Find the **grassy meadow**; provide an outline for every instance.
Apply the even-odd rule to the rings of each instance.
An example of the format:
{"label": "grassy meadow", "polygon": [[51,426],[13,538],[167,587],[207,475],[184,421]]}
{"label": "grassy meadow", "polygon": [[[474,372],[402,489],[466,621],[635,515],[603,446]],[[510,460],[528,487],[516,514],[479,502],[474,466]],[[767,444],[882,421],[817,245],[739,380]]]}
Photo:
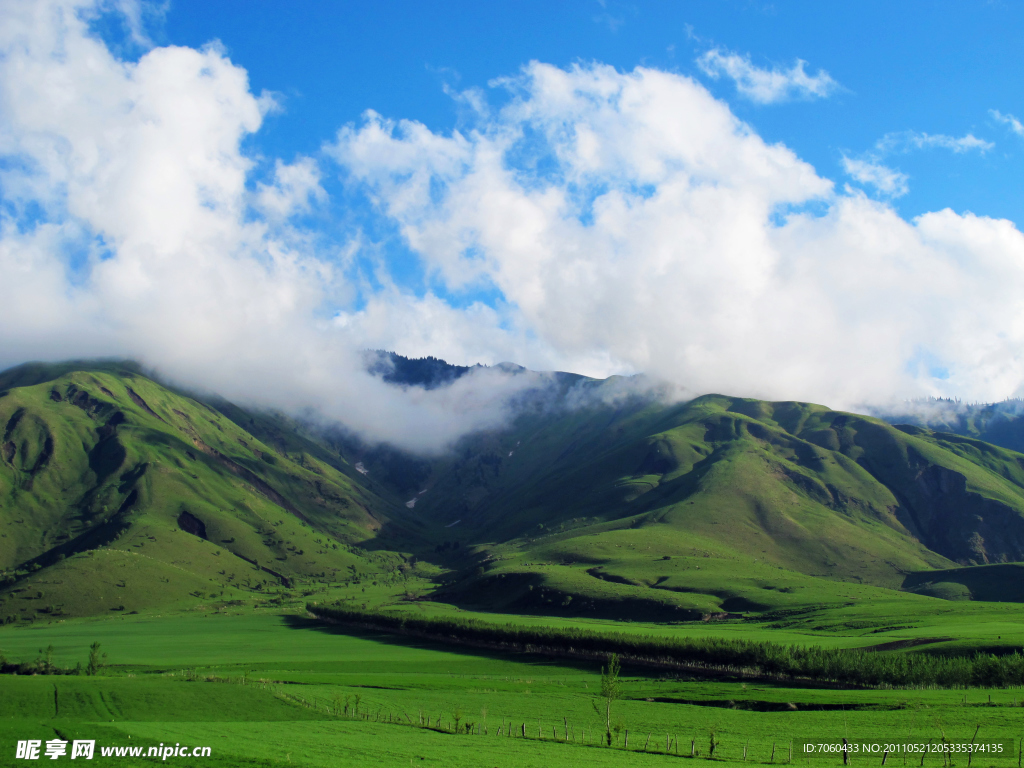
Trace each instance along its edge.
{"label": "grassy meadow", "polygon": [[[601,745],[604,732],[599,664],[573,663],[524,654],[489,653],[328,625],[300,613],[248,606],[222,615],[195,612],[77,619],[0,630],[0,647],[9,660],[35,659],[52,646],[52,664],[69,668],[86,661],[90,644],[99,641],[107,662],[96,676],[7,675],[0,679],[0,764],[13,764],[14,746],[18,739],[89,738],[104,746],[180,744],[212,747],[212,758],[187,760],[220,766],[298,765],[303,766],[369,765],[524,766],[654,765],[684,759],[730,763],[787,763],[790,742],[805,739],[970,739],[976,728],[983,737],[1018,740],[1024,733],[1024,690],[840,689],[687,678],[626,667],[622,672],[621,698],[612,705],[614,748]],[[972,765],[1011,765],[1016,758],[975,757]],[[120,757],[119,765],[150,764],[157,759]],[[842,764],[839,757],[812,758],[815,765]],[[727,632],[739,630],[724,624],[695,630]],[[857,643],[854,632],[836,642]],[[925,763],[938,767],[941,757],[930,756]],[[718,743],[709,757],[712,734]]]}

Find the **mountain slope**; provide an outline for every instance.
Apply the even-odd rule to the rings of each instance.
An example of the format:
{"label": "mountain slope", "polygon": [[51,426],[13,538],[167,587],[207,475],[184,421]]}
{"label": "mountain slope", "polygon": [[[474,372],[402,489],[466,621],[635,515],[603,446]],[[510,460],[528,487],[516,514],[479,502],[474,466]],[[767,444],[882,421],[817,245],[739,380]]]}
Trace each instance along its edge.
{"label": "mountain slope", "polygon": [[[648,600],[659,590],[674,590],[678,597],[660,608],[711,611],[742,605],[776,607],[791,603],[785,590],[811,577],[897,589],[914,572],[1024,559],[1024,456],[974,440],[912,427],[896,428],[879,420],[801,403],[770,403],[713,395],[671,407],[640,398],[558,412],[546,407],[521,417],[512,429],[467,440],[458,457],[439,463],[414,508],[466,544],[475,544],[484,573],[468,574],[447,589],[451,598],[483,606],[496,593],[520,608],[537,601],[527,593],[548,590],[556,604],[578,604],[599,595]],[[737,576],[760,578],[760,601],[750,600]],[[644,552],[644,559],[624,558],[623,548]],[[497,576],[510,588],[494,591]]]}
{"label": "mountain slope", "polygon": [[[498,540],[532,533],[531,528],[583,517],[605,521],[629,518],[640,525],[664,523],[714,537],[717,525],[726,525],[729,541],[738,542],[755,533],[772,538],[780,553],[796,544],[792,558],[805,559],[814,541],[840,541],[852,534],[848,526],[884,547],[894,541],[914,565],[946,559],[966,564],[1024,559],[1024,456],[978,441],[911,427],[896,428],[878,420],[802,403],[769,403],[710,395],[682,405],[666,406],[645,401],[523,417],[512,430],[479,438],[463,447],[460,457],[439,466],[417,507],[425,514],[455,516],[474,534],[482,529]],[[915,538],[935,555],[913,545]]]}
{"label": "mountain slope", "polygon": [[1024,560],[1024,456],[977,440],[794,402],[771,403],[711,394],[686,403],[667,403],[630,381],[555,374],[521,399],[517,418],[504,428],[466,437],[450,454],[434,459],[411,456],[391,447],[366,445],[340,428],[325,430],[281,414],[252,412],[216,398],[197,398],[158,383],[129,363],[92,363],[23,366],[0,375],[0,621],[224,601],[311,587],[365,600],[359,580],[403,585],[417,557],[419,578],[437,577],[433,598],[489,610],[675,620],[733,612],[789,612],[859,601],[893,605],[893,612],[934,605],[934,597],[1015,600],[1018,592],[994,587],[1011,561]]}
{"label": "mountain slope", "polygon": [[[331,465],[305,452],[281,453],[265,445],[209,406],[170,390],[141,375],[135,367],[112,364],[13,370],[0,378],[0,426],[0,571],[20,594],[59,593],[61,600],[44,602],[51,612],[86,613],[123,606],[129,609],[179,600],[192,593],[231,592],[239,586],[255,589],[365,570],[366,554],[357,546],[387,522],[394,502],[373,493]],[[95,578],[82,576],[113,551],[133,556]],[[44,597],[29,606],[9,597],[7,618],[31,612]],[[39,580],[67,585],[61,589],[35,589]],[[130,580],[119,576],[121,568],[133,574]]]}

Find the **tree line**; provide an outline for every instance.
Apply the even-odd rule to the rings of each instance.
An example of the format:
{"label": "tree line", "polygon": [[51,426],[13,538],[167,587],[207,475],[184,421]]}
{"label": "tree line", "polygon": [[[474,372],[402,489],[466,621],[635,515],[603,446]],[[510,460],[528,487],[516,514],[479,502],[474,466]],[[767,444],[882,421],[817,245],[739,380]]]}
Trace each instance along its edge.
{"label": "tree line", "polygon": [[580,657],[618,655],[623,661],[681,668],[700,669],[721,674],[774,676],[784,678],[801,678],[820,682],[875,687],[1003,687],[1024,685],[1024,656],[1019,651],[999,656],[989,653],[955,656],[870,651],[781,644],[775,642],[715,637],[667,637],[631,632],[600,631],[570,627],[527,627],[510,623],[497,624],[467,617],[414,617],[312,603],[306,609],[318,617],[345,624],[356,624],[393,632],[426,635],[438,640]]}
{"label": "tree line", "polygon": [[74,668],[57,666],[53,660],[55,650],[52,644],[45,649],[39,649],[39,655],[34,661],[18,662],[9,661],[0,651],[0,674],[29,675],[97,675],[106,662],[107,654],[100,651],[101,645],[98,641],[90,645],[87,663],[84,668],[79,661]]}

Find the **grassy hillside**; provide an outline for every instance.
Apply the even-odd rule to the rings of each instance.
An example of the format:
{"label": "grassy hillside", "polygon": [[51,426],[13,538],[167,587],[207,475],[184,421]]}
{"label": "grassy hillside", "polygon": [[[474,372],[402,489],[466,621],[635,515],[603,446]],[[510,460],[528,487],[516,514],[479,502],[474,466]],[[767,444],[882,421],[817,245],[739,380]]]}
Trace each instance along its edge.
{"label": "grassy hillside", "polygon": [[949,600],[974,600],[994,602],[1024,602],[1024,564],[1010,563],[920,572],[908,575],[903,584],[903,588],[921,594],[939,597]]}
{"label": "grassy hillside", "polygon": [[835,601],[856,590],[858,599],[871,599],[871,586],[898,590],[911,574],[968,565],[1024,560],[1024,456],[976,440],[910,427],[897,428],[878,420],[803,403],[769,403],[711,395],[671,407],[639,398],[569,410],[547,404],[521,416],[512,429],[467,440],[459,454],[437,464],[416,500],[415,511],[438,525],[446,539],[434,548],[451,555],[470,544],[476,560],[466,560],[443,594],[459,603],[508,611],[530,610],[672,619],[742,611],[767,611]]}
{"label": "grassy hillside", "polygon": [[562,374],[524,400],[519,417],[505,429],[468,437],[449,455],[429,461],[383,446],[366,446],[341,430],[325,432],[281,414],[255,413],[215,398],[198,399],[155,382],[130,363],[26,365],[0,375],[0,622],[202,605],[221,611],[243,600],[295,601],[314,589],[355,605],[429,598],[483,611],[674,622],[740,615],[781,615],[870,602],[898,612],[926,613],[953,600],[1021,600],[1017,590],[996,587],[1024,556],[1024,456],[969,438],[881,421],[805,403],[772,403],[710,395],[679,405],[628,394],[622,383]]}
{"label": "grassy hillside", "polygon": [[353,579],[370,569],[398,567],[399,556],[376,555],[373,565],[359,545],[387,523],[394,503],[372,492],[314,454],[299,450],[281,451],[262,443],[211,407],[159,385],[130,366],[108,364],[96,366],[29,367],[6,373],[0,381],[0,549],[0,578],[8,584],[0,594],[0,621],[16,621],[38,616],[88,614],[218,598],[227,600],[279,586],[290,588],[319,581]]}

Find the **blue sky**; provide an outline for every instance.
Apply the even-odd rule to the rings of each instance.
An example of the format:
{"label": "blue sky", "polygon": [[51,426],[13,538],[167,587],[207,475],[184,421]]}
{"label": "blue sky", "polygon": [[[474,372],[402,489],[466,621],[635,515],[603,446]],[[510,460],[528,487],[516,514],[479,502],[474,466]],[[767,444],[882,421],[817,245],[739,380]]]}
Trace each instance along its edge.
{"label": "blue sky", "polygon": [[[1017,3],[960,1],[823,3],[714,0],[684,2],[519,2],[511,4],[470,2],[286,3],[256,1],[208,3],[176,0],[152,32],[155,42],[197,47],[218,39],[233,60],[248,70],[254,90],[268,89],[283,95],[284,111],[267,122],[255,145],[272,157],[314,153],[343,124],[358,121],[364,110],[373,109],[388,117],[417,119],[438,132],[458,126],[459,110],[444,88],[486,87],[492,79],[514,73],[528,61],[537,60],[564,67],[578,61],[599,61],[626,71],[641,65],[697,77],[767,140],[785,143],[827,177],[846,182],[841,157],[864,155],[886,134],[910,131],[959,137],[969,133],[995,144],[991,151],[957,154],[939,149],[892,152],[886,161],[909,176],[909,192],[894,203],[905,217],[947,207],[1021,221],[1024,216],[1024,189],[1019,183],[1024,138],[990,116],[990,110],[1024,116],[1024,49],[1020,44],[1024,9]],[[825,69],[841,86],[830,98],[762,105],[740,97],[729,79],[711,80],[696,65],[697,57],[714,46],[745,55],[758,67],[790,67],[798,58],[806,61],[809,72]]]}
{"label": "blue sky", "polygon": [[460,363],[515,361],[536,370],[570,370],[597,376],[645,372],[683,397],[710,392],[819,402],[852,410],[933,395],[988,401],[1024,395],[1024,207],[1022,194],[1024,9],[1008,2],[558,2],[206,3],[178,0],[160,6],[131,0],[10,0],[0,6],[0,272],[9,306],[0,324],[0,364],[106,354],[138,358],[175,380],[255,403],[316,410],[384,439],[441,443],[502,418],[503,398],[519,385],[493,380],[416,397],[382,388],[361,370],[362,349],[383,348]]}

